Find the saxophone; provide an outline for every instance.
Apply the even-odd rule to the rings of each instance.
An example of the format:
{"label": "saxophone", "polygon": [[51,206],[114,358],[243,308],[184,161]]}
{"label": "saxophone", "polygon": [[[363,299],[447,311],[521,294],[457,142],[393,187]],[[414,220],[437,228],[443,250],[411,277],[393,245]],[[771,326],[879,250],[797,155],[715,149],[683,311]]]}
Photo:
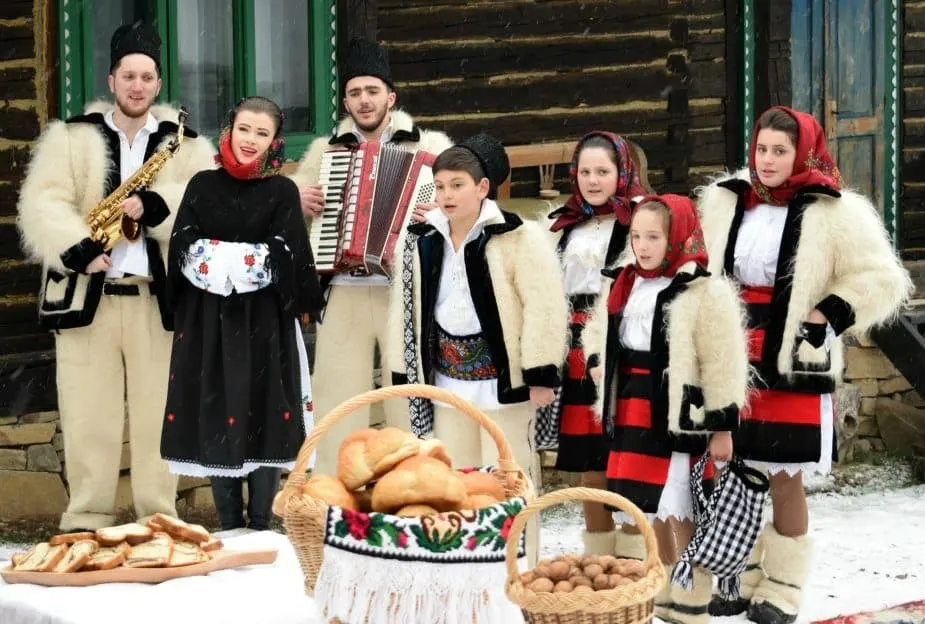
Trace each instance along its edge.
{"label": "saxophone", "polygon": [[180,147],[184,137],[184,125],[189,113],[185,108],[180,108],[177,133],[166,145],[155,153],[129,178],[93,208],[87,215],[87,221],[91,234],[91,239],[103,245],[105,251],[109,251],[122,238],[132,241],[139,239],[141,231],[140,225],[122,212],[119,205],[133,193],[142,188],[149,186],[159,172]]}

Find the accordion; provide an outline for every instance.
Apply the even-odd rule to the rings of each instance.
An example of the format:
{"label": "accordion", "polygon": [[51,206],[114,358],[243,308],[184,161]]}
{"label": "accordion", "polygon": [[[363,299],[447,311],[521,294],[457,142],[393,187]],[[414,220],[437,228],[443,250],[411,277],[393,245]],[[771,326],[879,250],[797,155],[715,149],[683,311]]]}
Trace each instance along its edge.
{"label": "accordion", "polygon": [[409,151],[393,145],[371,141],[326,151],[322,158],[319,182],[324,191],[325,203],[321,216],[312,220],[309,234],[318,273],[323,274],[347,273],[391,276],[391,265],[398,237],[407,225],[416,203],[433,202],[435,194],[432,169],[435,156],[425,151]]}

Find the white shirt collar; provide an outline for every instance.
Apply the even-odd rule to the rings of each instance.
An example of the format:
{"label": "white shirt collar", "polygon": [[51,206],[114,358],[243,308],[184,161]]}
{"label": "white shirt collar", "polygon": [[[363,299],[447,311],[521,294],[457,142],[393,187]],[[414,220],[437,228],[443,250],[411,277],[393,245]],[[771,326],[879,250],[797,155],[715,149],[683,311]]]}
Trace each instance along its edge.
{"label": "white shirt collar", "polygon": [[[149,112],[144,126],[138,132],[146,131],[147,134],[153,134],[159,127],[159,121]],[[118,127],[114,124],[114,109],[111,109],[105,113],[104,120],[108,127],[124,137],[125,133]]]}
{"label": "white shirt collar", "polygon": [[[380,143],[388,143],[394,134],[394,116],[389,112],[389,121],[379,140]],[[362,133],[355,121],[351,132],[358,138],[360,142],[367,142],[368,140]]]}
{"label": "white shirt collar", "polygon": [[[503,216],[499,207],[495,201],[490,199],[485,199],[482,203],[479,216],[464,240],[463,245],[478,237],[486,225],[491,222],[503,221]],[[449,220],[445,213],[440,209],[435,209],[428,212],[425,216],[426,221],[437,229],[447,242],[451,242],[449,227]]]}

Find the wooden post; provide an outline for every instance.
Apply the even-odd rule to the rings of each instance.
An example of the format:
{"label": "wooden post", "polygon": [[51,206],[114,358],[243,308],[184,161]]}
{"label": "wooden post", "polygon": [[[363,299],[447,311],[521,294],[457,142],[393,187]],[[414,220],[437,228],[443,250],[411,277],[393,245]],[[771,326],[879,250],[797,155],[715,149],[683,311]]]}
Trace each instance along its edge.
{"label": "wooden post", "polygon": [[728,170],[736,170],[740,166],[742,126],[742,122],[739,116],[742,93],[741,59],[742,55],[739,31],[741,27],[740,4],[739,0],[725,0],[725,60],[726,64],[725,125],[725,164]]}
{"label": "wooden post", "polygon": [[754,106],[756,120],[765,110],[771,106],[771,97],[769,80],[770,60],[771,15],[770,0],[755,0],[754,6],[755,10],[755,35]]}

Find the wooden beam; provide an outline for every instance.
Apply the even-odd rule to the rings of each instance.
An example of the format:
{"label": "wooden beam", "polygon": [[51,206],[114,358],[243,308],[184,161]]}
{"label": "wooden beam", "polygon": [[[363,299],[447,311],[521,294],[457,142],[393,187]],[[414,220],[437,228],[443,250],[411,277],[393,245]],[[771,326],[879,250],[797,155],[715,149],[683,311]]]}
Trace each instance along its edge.
{"label": "wooden beam", "polygon": [[37,79],[37,86],[38,96],[45,99],[39,106],[40,113],[45,113],[42,120],[43,124],[49,120],[58,118],[59,110],[57,93],[59,62],[56,45],[58,28],[56,4],[55,0],[45,0],[39,4],[44,12],[42,17],[44,24],[44,37],[42,41],[44,48],[42,56],[44,63],[44,74],[40,80]]}
{"label": "wooden beam", "polygon": [[741,65],[742,47],[739,33],[741,16],[739,6],[740,0],[725,0],[725,7],[726,22],[725,27],[725,67],[726,71],[725,118],[724,126],[726,138],[725,165],[727,169],[733,170],[737,169],[741,161],[741,142],[742,130],[740,117],[742,84]]}
{"label": "wooden beam", "polygon": [[770,41],[771,35],[770,12],[770,0],[755,0],[754,5],[755,40],[754,75],[754,111],[756,120],[771,104],[770,86],[768,76],[770,69]]}

